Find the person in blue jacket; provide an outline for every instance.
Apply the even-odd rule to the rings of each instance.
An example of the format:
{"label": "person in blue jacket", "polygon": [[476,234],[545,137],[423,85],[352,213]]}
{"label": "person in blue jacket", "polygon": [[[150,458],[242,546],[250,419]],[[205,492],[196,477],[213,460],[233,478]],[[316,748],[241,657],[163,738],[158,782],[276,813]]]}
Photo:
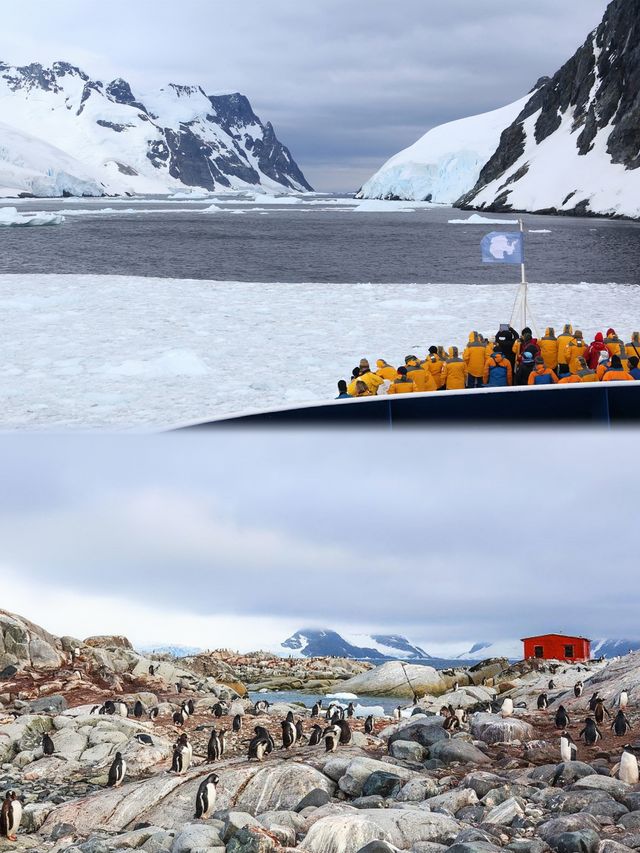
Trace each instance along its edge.
{"label": "person in blue jacket", "polygon": [[629,372],[632,377],[636,380],[640,380],[640,366],[639,368],[640,359],[636,356],[631,356],[629,359],[629,365],[630,367]]}
{"label": "person in blue jacket", "polygon": [[338,396],[334,399],[343,399],[347,398],[350,399],[351,395],[347,393],[347,384],[345,380],[339,380],[337,384],[338,388]]}

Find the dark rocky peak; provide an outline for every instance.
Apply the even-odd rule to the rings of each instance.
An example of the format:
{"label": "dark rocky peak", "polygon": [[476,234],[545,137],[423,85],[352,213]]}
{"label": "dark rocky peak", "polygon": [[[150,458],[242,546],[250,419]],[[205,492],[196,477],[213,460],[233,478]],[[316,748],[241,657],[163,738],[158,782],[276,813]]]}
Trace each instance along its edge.
{"label": "dark rocky peak", "polygon": [[538,80],[528,93],[529,95],[534,93],[543,86],[547,84],[551,79],[549,76],[541,76]]}
{"label": "dark rocky peak", "polygon": [[55,61],[52,66],[52,70],[57,77],[70,76],[76,76],[86,82],[90,79],[88,75],[76,66],[64,61]]}
{"label": "dark rocky peak", "polygon": [[147,112],[146,107],[140,102],[135,99],[129,83],[121,78],[116,78],[107,85],[105,90],[108,97],[115,102],[120,104],[132,106],[146,114]]}
{"label": "dark rocky peak", "polygon": [[15,69],[18,75],[9,78],[13,84],[14,90],[20,88],[28,88],[26,89],[38,88],[48,91],[56,92],[61,91],[54,73],[51,69],[44,68],[40,63],[31,63],[30,65],[22,66]]}
{"label": "dark rocky peak", "polygon": [[170,83],[169,88],[174,90],[178,97],[189,97],[196,94],[201,94],[206,96],[203,90],[200,86],[189,85],[185,85]]}
{"label": "dark rocky peak", "polygon": [[260,125],[260,120],[253,111],[250,103],[247,97],[239,92],[226,95],[209,96],[209,100],[216,113],[217,120],[224,129],[228,131],[230,128],[255,124]]}

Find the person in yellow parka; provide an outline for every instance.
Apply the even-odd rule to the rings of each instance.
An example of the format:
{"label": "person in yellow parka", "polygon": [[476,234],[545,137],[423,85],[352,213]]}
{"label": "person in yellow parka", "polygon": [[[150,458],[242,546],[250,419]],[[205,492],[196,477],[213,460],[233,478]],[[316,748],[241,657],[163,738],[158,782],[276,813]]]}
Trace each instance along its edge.
{"label": "person in yellow parka", "polygon": [[373,396],[366,383],[359,379],[355,381],[355,396],[358,397]]}
{"label": "person in yellow parka", "polygon": [[391,366],[383,359],[378,359],[376,363],[377,369],[375,374],[384,380],[393,381],[397,378],[397,372],[396,368]]}
{"label": "person in yellow parka", "polygon": [[474,331],[469,334],[468,343],[463,354],[463,358],[467,371],[467,388],[481,388],[483,384],[484,369],[486,358],[486,346],[478,332]]}
{"label": "person in yellow parka", "polygon": [[[359,369],[359,374],[356,380],[363,381],[372,395],[377,395],[378,390],[384,381],[381,377],[371,372],[370,369],[368,360],[364,358],[360,360]],[[347,393],[351,393],[349,389]]]}
{"label": "person in yellow parka", "polygon": [[555,384],[559,381],[556,372],[545,366],[542,356],[535,359],[535,367],[529,376],[528,385],[544,385]]}
{"label": "person in yellow parka", "polygon": [[574,337],[567,345],[565,351],[565,362],[568,366],[571,374],[575,374],[579,368],[578,365],[578,359],[585,356],[587,349],[586,343],[580,330],[575,330]]}
{"label": "person in yellow parka", "polygon": [[418,358],[414,356],[408,356],[404,358],[407,371],[407,378],[411,379],[419,392],[432,391],[436,391],[437,387],[434,379],[430,371],[425,370],[420,364]]}
{"label": "person in yellow parka", "polygon": [[413,393],[417,391],[417,389],[414,383],[407,375],[407,368],[401,365],[397,370],[398,378],[392,382],[388,390],[388,394],[398,394]]}
{"label": "person in yellow parka", "polygon": [[433,378],[437,391],[444,387],[443,366],[443,362],[441,358],[438,354],[438,348],[435,346],[430,346],[428,355],[421,364],[423,370],[430,372]]}
{"label": "person in yellow parka", "polygon": [[540,339],[539,344],[541,355],[544,360],[545,366],[555,371],[558,365],[558,340],[555,335],[554,327],[548,327],[545,331],[545,335]]}
{"label": "person in yellow parka", "polygon": [[458,356],[458,347],[452,346],[449,350],[449,357],[446,362],[443,370],[446,390],[459,390],[466,388],[467,374],[467,368],[464,360]]}
{"label": "person in yellow parka", "polygon": [[567,363],[566,358],[566,349],[570,342],[574,340],[572,324],[565,324],[562,333],[559,335],[557,340],[558,344],[557,361],[558,365],[565,364]]}
{"label": "person in yellow parka", "polygon": [[579,377],[582,382],[598,382],[599,380],[595,370],[591,370],[588,366],[585,358],[581,356],[578,360],[578,369],[575,375]]}
{"label": "person in yellow parka", "polygon": [[611,358],[611,366],[604,374],[601,381],[603,382],[616,381],[635,381],[634,379],[623,366],[621,358],[614,354]]}
{"label": "person in yellow parka", "polygon": [[640,358],[640,332],[636,331],[632,333],[631,341],[627,343],[625,348],[628,359],[633,356]]}

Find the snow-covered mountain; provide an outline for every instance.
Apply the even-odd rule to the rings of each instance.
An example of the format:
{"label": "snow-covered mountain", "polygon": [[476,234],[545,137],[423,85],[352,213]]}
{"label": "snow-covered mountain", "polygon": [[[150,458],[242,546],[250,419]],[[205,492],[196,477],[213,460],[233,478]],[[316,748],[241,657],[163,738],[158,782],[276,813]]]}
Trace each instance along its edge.
{"label": "snow-covered mountain", "polygon": [[348,635],[344,637],[332,630],[320,629],[305,629],[295,633],[281,644],[280,654],[291,654],[302,657],[331,656],[377,661],[392,660],[429,660],[431,656],[419,647],[412,644],[404,637],[397,635]]}
{"label": "snow-covered mountain", "polygon": [[619,640],[605,639],[592,640],[591,647],[591,653],[594,658],[602,656],[609,658],[625,655],[632,651],[636,651],[640,650],[640,640],[633,640],[623,639]]}
{"label": "snow-covered mountain", "polygon": [[201,648],[188,646],[164,645],[155,646],[153,645],[146,645],[137,648],[137,651],[144,653],[167,654],[177,658],[185,657],[198,654],[203,651]]}
{"label": "snow-covered mountain", "polygon": [[247,98],[239,93],[207,95],[201,87],[170,84],[154,92],[134,92],[128,82],[120,78],[107,83],[91,79],[84,71],[66,62],[56,62],[48,69],[37,63],[15,68],[0,62],[0,195],[88,195],[138,193],[164,193],[190,187],[218,190],[306,191],[311,189],[288,149],[278,141],[271,123],[263,124],[255,114]]}
{"label": "snow-covered mountain", "polygon": [[411,146],[390,158],[372,178],[364,184],[356,197],[395,200],[431,201],[435,203],[452,204],[477,183],[482,168],[495,151],[505,126],[515,119],[527,102],[527,98],[491,112],[451,122],[432,129]]}
{"label": "snow-covered mountain", "polygon": [[518,210],[546,213],[594,214],[640,218],[640,0],[612,0],[599,27],[590,34],[581,48],[552,78],[542,78],[527,97],[503,109],[435,128],[410,148],[390,160],[361,190],[363,197],[422,199],[447,202],[466,209],[481,209],[499,212]]}
{"label": "snow-covered mountain", "polygon": [[460,660],[485,660],[489,658],[503,657],[513,660],[521,660],[523,655],[522,642],[518,640],[497,642],[478,642],[463,652],[454,656]]}

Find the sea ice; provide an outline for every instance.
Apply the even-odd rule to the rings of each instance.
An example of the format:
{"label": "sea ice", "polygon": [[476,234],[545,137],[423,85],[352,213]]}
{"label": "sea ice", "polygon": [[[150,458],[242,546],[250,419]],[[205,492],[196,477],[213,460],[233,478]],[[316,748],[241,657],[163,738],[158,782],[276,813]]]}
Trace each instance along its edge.
{"label": "sea ice", "polygon": [[38,226],[57,225],[64,222],[64,217],[56,213],[39,212],[19,213],[16,207],[2,207],[0,210],[0,226],[15,226],[19,227],[30,226]]}
{"label": "sea ice", "polygon": [[448,224],[458,224],[467,225],[471,224],[486,225],[519,225],[519,220],[494,219],[482,216],[478,214],[473,214],[466,219],[456,219],[448,220]]}

